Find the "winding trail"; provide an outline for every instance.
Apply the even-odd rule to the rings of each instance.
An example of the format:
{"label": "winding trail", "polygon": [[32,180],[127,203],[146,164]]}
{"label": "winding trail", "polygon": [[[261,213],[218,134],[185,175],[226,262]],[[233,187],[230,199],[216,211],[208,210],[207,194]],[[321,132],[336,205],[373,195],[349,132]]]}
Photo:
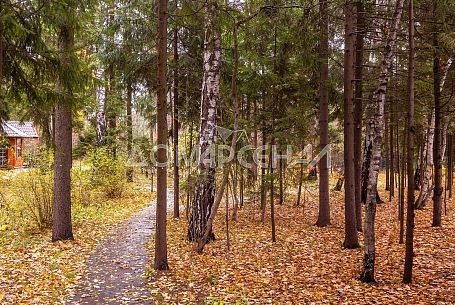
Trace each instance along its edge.
{"label": "winding trail", "polygon": [[[150,205],[128,220],[119,225],[112,233],[99,244],[88,259],[86,269],[79,284],[75,288],[72,295],[66,300],[66,304],[153,304],[145,276],[145,272],[148,261],[148,254],[145,247],[151,235],[155,230],[155,215],[156,201],[152,201]],[[167,193],[168,210],[172,210],[173,202],[173,192],[169,189]]]}

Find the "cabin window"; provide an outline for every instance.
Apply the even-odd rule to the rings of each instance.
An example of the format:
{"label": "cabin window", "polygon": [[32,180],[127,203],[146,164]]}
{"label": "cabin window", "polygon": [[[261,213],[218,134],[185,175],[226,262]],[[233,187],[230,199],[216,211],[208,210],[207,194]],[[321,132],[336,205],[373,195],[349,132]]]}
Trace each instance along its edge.
{"label": "cabin window", "polygon": [[22,157],[22,140],[24,140],[20,138],[16,140],[16,160],[21,159]]}
{"label": "cabin window", "polygon": [[8,164],[8,151],[6,147],[2,146],[0,148],[0,166],[3,167],[7,166]]}

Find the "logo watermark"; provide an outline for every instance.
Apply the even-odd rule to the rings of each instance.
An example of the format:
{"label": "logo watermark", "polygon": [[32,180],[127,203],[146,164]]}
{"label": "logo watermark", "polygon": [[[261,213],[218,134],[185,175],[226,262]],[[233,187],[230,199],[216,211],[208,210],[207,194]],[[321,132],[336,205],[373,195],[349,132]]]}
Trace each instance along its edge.
{"label": "logo watermark", "polygon": [[[183,162],[185,166],[194,166],[201,165],[208,168],[213,168],[222,167],[227,164],[235,161],[245,168],[251,169],[255,166],[261,168],[277,168],[280,160],[284,160],[288,167],[298,164],[311,168],[316,166],[321,161],[326,162],[328,168],[331,166],[331,148],[329,144],[324,147],[316,153],[312,144],[307,144],[302,151],[296,150],[293,145],[263,145],[255,146],[247,144],[240,147],[225,144],[237,132],[237,140],[235,144],[238,144],[242,137],[249,141],[247,130],[232,130],[217,126],[217,134],[220,140],[218,143],[207,145],[202,149],[200,145],[196,145],[188,152],[187,150],[179,151],[178,158],[179,163]],[[174,161],[171,157],[172,149],[170,146],[161,144],[154,146],[150,157],[153,164],[158,167],[165,167],[171,165]],[[165,150],[168,157],[166,162],[158,162],[156,159],[156,152],[160,150]]]}

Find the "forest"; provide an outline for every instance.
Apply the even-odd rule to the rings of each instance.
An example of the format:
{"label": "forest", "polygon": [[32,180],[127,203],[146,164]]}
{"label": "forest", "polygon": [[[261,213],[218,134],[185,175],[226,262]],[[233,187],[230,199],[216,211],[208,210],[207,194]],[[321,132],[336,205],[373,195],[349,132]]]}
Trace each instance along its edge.
{"label": "forest", "polygon": [[455,207],[453,197],[455,93],[455,0],[61,0],[0,0],[0,304],[455,304]]}

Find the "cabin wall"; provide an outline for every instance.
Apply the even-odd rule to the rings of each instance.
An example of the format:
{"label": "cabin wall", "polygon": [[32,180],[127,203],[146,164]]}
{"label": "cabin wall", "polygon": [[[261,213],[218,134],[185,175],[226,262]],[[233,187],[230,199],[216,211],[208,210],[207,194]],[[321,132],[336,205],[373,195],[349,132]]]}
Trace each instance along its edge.
{"label": "cabin wall", "polygon": [[14,168],[16,163],[15,161],[16,161],[15,155],[16,139],[14,138],[9,138],[10,144],[11,144],[11,148],[8,149],[8,168]]}
{"label": "cabin wall", "polygon": [[[24,163],[24,157],[23,159],[24,153],[24,139],[10,138],[9,139],[11,146],[11,147],[8,151],[8,168],[11,168],[22,167]],[[16,153],[18,145],[20,145],[20,149],[22,153],[22,156],[18,157]]]}

